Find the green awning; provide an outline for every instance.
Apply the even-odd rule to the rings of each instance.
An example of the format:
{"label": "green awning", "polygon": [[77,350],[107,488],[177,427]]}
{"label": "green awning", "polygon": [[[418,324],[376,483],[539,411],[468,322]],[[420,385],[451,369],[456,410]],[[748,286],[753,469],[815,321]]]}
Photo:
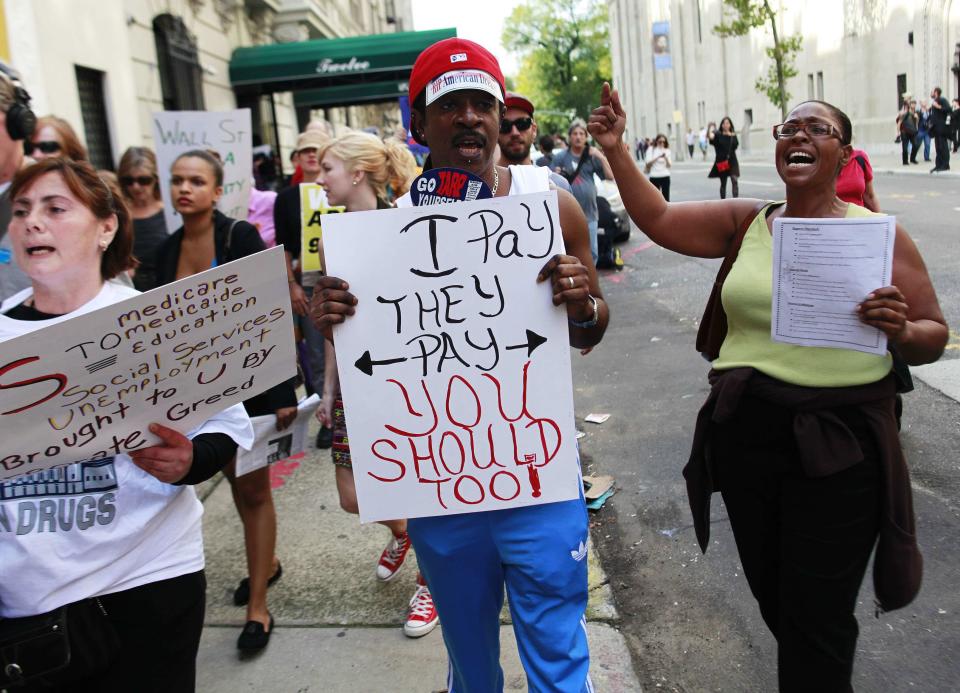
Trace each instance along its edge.
{"label": "green awning", "polygon": [[359,82],[335,85],[316,89],[301,90],[294,92],[294,103],[295,107],[321,108],[347,104],[354,105],[392,100],[407,94],[408,84],[407,80],[399,81]]}
{"label": "green awning", "polygon": [[[236,48],[231,59],[228,73],[236,94],[253,95],[308,90],[313,96],[297,98],[298,105],[327,106],[392,99],[403,93],[401,83],[406,83],[415,60],[422,50],[437,41],[457,35],[453,28],[414,32],[404,32]],[[334,90],[327,97],[318,92],[330,89]]]}

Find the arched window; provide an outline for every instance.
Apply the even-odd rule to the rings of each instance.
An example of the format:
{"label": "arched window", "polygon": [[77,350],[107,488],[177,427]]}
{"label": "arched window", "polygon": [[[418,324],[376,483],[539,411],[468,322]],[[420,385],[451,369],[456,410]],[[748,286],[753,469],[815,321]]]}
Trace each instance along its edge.
{"label": "arched window", "polygon": [[164,108],[166,110],[205,110],[202,88],[202,71],[199,61],[196,43],[181,18],[168,14],[156,16],[153,23]]}

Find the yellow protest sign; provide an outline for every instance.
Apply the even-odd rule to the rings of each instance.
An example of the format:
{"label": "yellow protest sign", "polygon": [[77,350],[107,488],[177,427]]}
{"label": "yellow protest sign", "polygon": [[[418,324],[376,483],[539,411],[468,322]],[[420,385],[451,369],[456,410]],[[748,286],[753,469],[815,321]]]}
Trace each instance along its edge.
{"label": "yellow protest sign", "polygon": [[345,211],[344,206],[329,206],[324,189],[320,185],[311,183],[300,183],[301,234],[301,272],[323,272],[320,256],[320,248],[322,236],[322,221],[325,214],[336,213]]}

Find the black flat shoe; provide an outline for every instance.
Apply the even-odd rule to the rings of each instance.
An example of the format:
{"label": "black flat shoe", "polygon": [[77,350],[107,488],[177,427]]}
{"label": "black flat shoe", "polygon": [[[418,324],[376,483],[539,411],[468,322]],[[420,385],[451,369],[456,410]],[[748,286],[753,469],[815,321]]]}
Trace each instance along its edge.
{"label": "black flat shoe", "polygon": [[[233,597],[234,605],[239,606],[246,605],[249,601],[250,594],[249,581],[249,577],[245,577],[240,582],[234,593]],[[282,575],[282,566],[278,560],[277,571],[268,579],[267,586],[268,588],[274,584]]]}
{"label": "black flat shoe", "polygon": [[244,652],[252,652],[259,651],[265,648],[268,644],[274,628],[274,620],[271,614],[269,625],[269,630],[265,629],[263,624],[257,621],[248,621],[245,625],[237,641],[237,648]]}
{"label": "black flat shoe", "polygon": [[332,447],[333,439],[333,433],[331,429],[324,426],[318,432],[315,443],[318,449],[328,449]]}

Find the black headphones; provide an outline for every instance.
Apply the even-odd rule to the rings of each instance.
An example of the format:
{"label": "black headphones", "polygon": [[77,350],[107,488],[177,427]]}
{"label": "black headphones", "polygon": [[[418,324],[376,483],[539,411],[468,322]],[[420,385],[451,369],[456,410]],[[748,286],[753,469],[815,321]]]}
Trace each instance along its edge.
{"label": "black headphones", "polygon": [[21,85],[19,72],[0,60],[0,73],[2,77],[8,80],[13,88],[13,102],[6,111],[6,130],[12,140],[26,140],[32,136],[36,126],[37,118],[30,108],[30,95]]}

